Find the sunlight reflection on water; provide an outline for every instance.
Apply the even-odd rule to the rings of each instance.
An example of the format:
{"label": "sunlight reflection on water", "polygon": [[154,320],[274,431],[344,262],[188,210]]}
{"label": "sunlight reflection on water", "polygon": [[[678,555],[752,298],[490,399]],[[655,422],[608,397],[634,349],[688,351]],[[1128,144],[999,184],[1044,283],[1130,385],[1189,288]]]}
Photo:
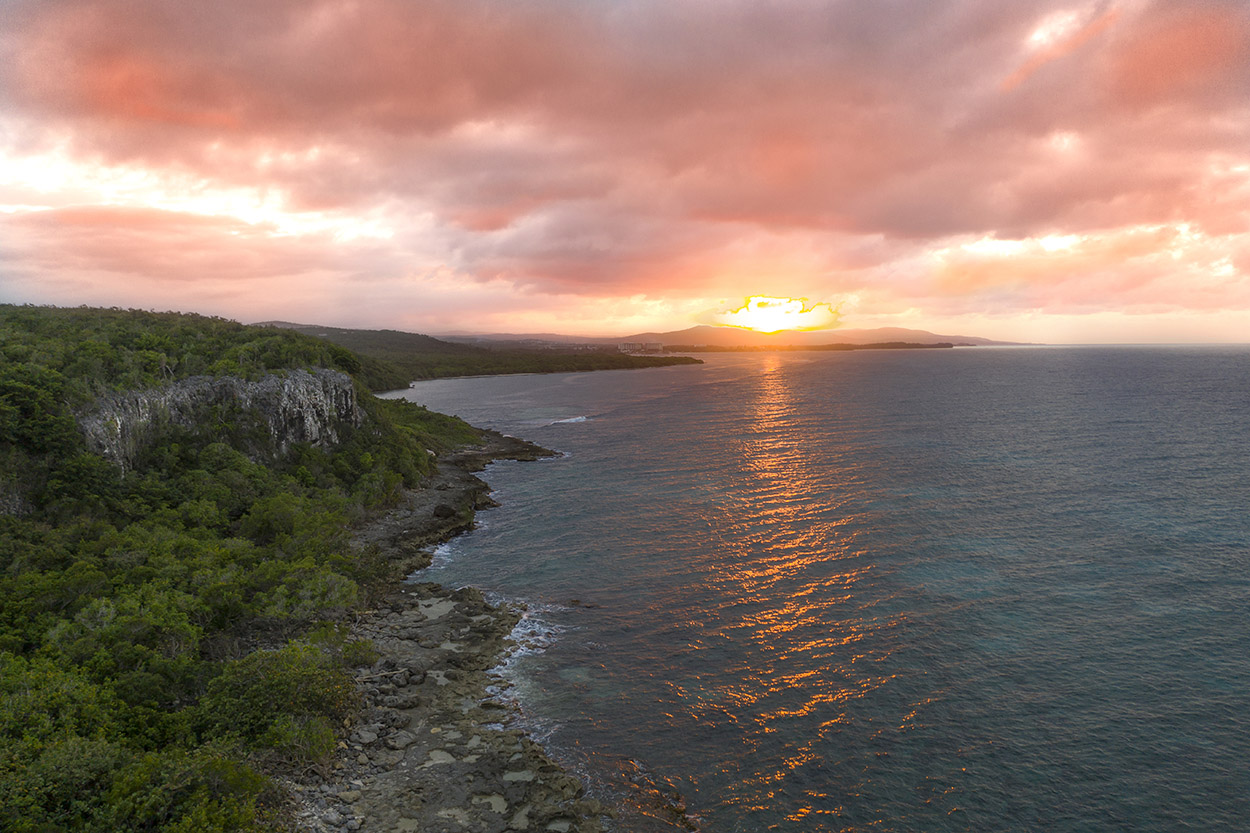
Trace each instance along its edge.
{"label": "sunlight reflection on water", "polygon": [[411,390],[424,404],[570,452],[558,461],[497,466],[487,475],[503,504],[482,528],[453,543],[429,578],[481,585],[549,607],[558,640],[512,665],[527,716],[600,792],[635,808],[620,830],[672,830],[672,806],[683,801],[709,831],[1032,831],[1231,829],[1250,812],[1250,738],[1244,715],[1250,714],[1250,525],[1242,504],[1250,489],[1250,352],[979,350],[913,354],[719,356],[707,366],[573,378],[464,380]]}

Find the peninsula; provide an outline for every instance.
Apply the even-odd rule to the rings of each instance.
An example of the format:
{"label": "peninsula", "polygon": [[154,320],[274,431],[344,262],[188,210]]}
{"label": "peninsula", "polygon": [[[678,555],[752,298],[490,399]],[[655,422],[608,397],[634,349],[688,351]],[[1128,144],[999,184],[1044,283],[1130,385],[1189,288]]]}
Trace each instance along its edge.
{"label": "peninsula", "polygon": [[508,709],[485,691],[521,611],[493,608],[476,591],[402,582],[429,558],[429,547],[472,526],[475,511],[493,504],[474,472],[495,458],[532,459],[551,452],[406,403],[374,398],[361,378],[366,362],[342,347],[292,331],[174,313],[0,306],[0,656],[0,827],[7,830],[150,831],[598,830],[606,807],[582,797],[582,787],[508,722]]}

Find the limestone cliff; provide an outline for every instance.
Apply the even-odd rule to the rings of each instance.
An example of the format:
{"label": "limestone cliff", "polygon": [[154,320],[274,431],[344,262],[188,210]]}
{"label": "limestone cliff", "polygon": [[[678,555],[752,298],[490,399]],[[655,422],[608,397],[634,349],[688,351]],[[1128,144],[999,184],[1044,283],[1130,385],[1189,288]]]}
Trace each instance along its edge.
{"label": "limestone cliff", "polygon": [[126,468],[132,467],[138,455],[156,438],[162,429],[173,426],[190,430],[213,429],[215,423],[244,418],[264,435],[265,445],[275,453],[284,453],[293,442],[328,446],[339,442],[347,428],[361,425],[363,418],[350,377],[344,373],[323,369],[276,372],[254,382],[234,377],[191,377],[160,388],[114,394],[103,398],[94,409],[77,419],[90,449]]}

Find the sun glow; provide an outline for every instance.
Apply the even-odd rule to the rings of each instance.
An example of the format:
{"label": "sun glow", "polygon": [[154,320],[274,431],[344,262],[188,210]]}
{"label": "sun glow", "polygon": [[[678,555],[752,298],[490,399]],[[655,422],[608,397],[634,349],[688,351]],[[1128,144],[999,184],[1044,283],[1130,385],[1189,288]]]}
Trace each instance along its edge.
{"label": "sun glow", "polygon": [[710,323],[720,326],[736,327],[766,333],[772,333],[784,330],[812,330],[829,329],[837,326],[839,322],[838,312],[827,303],[809,304],[806,298],[789,298],[766,296],[750,296],[740,308],[715,312],[710,317]]}
{"label": "sun glow", "polygon": [[[291,207],[289,195],[280,188],[224,184],[196,175],[123,164],[108,165],[74,159],[64,147],[36,154],[17,155],[0,146],[0,212],[13,214],[87,205],[150,210],[239,220],[271,236],[327,235],[338,241],[393,238],[394,233],[379,209],[370,216],[338,211],[301,210]],[[319,149],[302,154],[261,155],[257,164],[263,169],[301,161],[314,161],[320,154]]]}

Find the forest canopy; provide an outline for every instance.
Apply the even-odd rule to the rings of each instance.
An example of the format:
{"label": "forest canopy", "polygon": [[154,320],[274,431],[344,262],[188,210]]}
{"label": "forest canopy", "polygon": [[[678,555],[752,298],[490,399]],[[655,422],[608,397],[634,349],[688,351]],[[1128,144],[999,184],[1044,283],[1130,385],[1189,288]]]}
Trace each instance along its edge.
{"label": "forest canopy", "polygon": [[[341,622],[389,575],[387,564],[349,547],[349,527],[370,513],[384,509],[431,471],[433,454],[473,441],[479,434],[463,422],[402,401],[378,400],[367,393],[370,362],[337,345],[288,330],[246,326],[214,317],[137,311],[0,306],[0,830],[171,831],[272,830],[284,827],[282,796],[269,775],[324,762],[357,701],[348,669],[371,661],[371,645],[350,641]],[[168,427],[126,471],[88,448],[76,422],[102,395],[165,386],[196,375],[259,377],[303,368],[327,368],[352,375],[364,420],[345,427],[335,448],[296,444],[283,455],[258,456],[236,441],[246,413],[223,413],[192,428]]]}

